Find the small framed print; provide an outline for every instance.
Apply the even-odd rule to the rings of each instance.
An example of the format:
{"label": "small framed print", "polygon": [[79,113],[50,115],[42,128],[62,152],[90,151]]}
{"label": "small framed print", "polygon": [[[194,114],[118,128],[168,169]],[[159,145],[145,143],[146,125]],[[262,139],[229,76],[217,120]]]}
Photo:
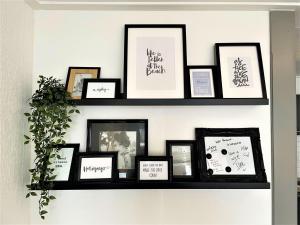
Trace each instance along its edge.
{"label": "small framed print", "polygon": [[262,58],[260,44],[258,43],[216,43],[215,45],[217,61],[221,77],[222,88],[223,98],[267,98]]}
{"label": "small framed print", "polygon": [[138,156],[140,157],[136,157],[137,179],[138,182],[146,182],[144,183],[151,182],[170,182],[172,178],[172,157],[156,156],[148,156],[144,157],[142,156]]}
{"label": "small framed print", "polygon": [[107,153],[80,153],[79,156],[78,177],[78,181],[80,182],[84,182],[88,181],[89,182],[96,181],[113,182],[116,180],[117,176],[117,159],[118,155],[117,152],[111,152]]}
{"label": "small framed print", "polygon": [[53,158],[52,161],[51,168],[53,168],[54,169],[53,174],[57,176],[54,179],[54,183],[73,182],[75,177],[74,176],[75,169],[77,156],[79,152],[79,148],[80,144],[73,144],[69,143],[71,144],[63,144],[55,145],[55,148],[57,148],[59,152],[59,158]]}
{"label": "small framed print", "polygon": [[189,180],[194,179],[196,178],[197,164],[196,143],[195,141],[185,140],[167,140],[166,143],[166,155],[173,158],[172,162],[173,162],[172,171],[173,169],[173,180]]}
{"label": "small framed print", "polygon": [[120,98],[120,79],[84,79],[83,85],[82,98],[83,99],[107,99]]}
{"label": "small framed print", "polygon": [[72,99],[79,100],[81,99],[84,79],[96,78],[100,78],[100,74],[101,68],[99,67],[69,67],[66,83],[66,89],[70,94]]}
{"label": "small framed print", "polygon": [[186,63],[186,29],[184,24],[131,24],[129,25],[125,25],[125,38],[124,61],[124,91],[127,97],[131,99],[180,99],[184,98],[184,78]]}
{"label": "small framed print", "polygon": [[200,167],[200,179],[205,181],[238,182],[267,182],[260,142],[259,128],[196,128],[196,136],[199,155]]}
{"label": "small framed print", "polygon": [[221,98],[221,90],[219,73],[217,73],[217,66],[188,66],[187,69],[188,69],[186,85],[187,95],[190,98]]}
{"label": "small framed print", "polygon": [[148,156],[148,120],[140,119],[131,119],[123,120],[106,119],[102,120],[87,120],[87,152],[105,152],[118,151],[118,159],[117,166],[119,173],[119,180],[131,180],[136,179],[135,161],[135,156]]}

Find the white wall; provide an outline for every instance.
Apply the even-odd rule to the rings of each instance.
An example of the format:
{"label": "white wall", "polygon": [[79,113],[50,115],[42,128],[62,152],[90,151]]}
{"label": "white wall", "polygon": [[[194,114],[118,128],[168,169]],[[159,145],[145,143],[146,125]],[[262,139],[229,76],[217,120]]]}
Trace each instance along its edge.
{"label": "white wall", "polygon": [[19,1],[1,1],[0,6],[0,35],[1,41],[0,58],[1,62],[0,67],[0,86],[1,106],[0,153],[0,189],[1,194],[0,205],[0,224],[29,224],[30,220],[30,201],[25,199],[25,184],[28,184],[29,180],[30,148],[23,145],[23,135],[27,130],[27,123],[23,114],[26,110],[27,100],[31,95],[32,79],[33,41],[33,10],[21,0]]}
{"label": "white wall", "polygon": [[[269,18],[268,12],[226,11],[174,11],[170,12],[158,11],[153,12],[145,11],[134,12],[130,11],[35,11],[34,72],[34,90],[38,74],[57,76],[65,82],[68,66],[102,66],[102,77],[122,77],[123,72],[123,47],[124,23],[181,23],[187,25],[187,40],[188,64],[202,65],[214,64],[214,54],[213,47],[215,42],[261,42],[268,95],[270,97]],[[232,224],[271,225],[271,190],[92,190],[77,191],[55,191],[57,199],[50,207],[50,213],[44,223],[49,224]],[[94,118],[149,118],[149,150],[151,155],[163,155],[165,151],[164,147],[166,139],[194,139],[194,127],[260,127],[262,146],[268,180],[271,181],[271,157],[270,106],[203,106],[181,107],[177,106],[167,107],[162,106],[148,107],[137,106],[133,107],[127,106],[96,107],[80,107],[81,115],[76,117],[67,138],[68,142],[80,142],[81,150],[85,151],[86,133],[86,120]],[[37,224],[41,223],[38,215],[36,202],[31,208],[32,223]]]}

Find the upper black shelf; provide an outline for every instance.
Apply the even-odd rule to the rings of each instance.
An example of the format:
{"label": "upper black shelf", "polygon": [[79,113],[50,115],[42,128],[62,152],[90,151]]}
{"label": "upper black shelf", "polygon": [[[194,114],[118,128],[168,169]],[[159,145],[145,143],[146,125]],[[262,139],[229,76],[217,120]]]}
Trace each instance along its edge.
{"label": "upper black shelf", "polygon": [[74,104],[80,106],[98,106],[102,105],[106,106],[113,105],[139,106],[156,106],[154,105],[161,106],[189,106],[212,105],[269,105],[269,99],[259,98],[237,98],[215,99],[204,98],[202,99],[91,99],[73,100]]}

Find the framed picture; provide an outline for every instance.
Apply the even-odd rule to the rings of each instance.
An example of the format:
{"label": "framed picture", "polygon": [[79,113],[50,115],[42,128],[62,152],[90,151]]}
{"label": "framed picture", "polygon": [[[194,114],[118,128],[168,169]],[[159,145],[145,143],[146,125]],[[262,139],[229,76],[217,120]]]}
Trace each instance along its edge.
{"label": "framed picture", "polygon": [[80,153],[79,156],[78,177],[78,181],[81,182],[86,182],[86,181],[90,182],[94,181],[99,182],[99,181],[108,182],[113,182],[116,180],[117,176],[117,160],[118,154],[117,152],[95,153],[88,153],[84,152],[86,153]]}
{"label": "framed picture", "polygon": [[66,83],[66,89],[70,94],[72,99],[78,100],[81,99],[83,86],[83,80],[86,79],[95,78],[99,78],[100,76],[100,72],[101,68],[99,67],[69,67]]}
{"label": "framed picture", "polygon": [[124,91],[128,98],[147,99],[163,99],[184,98],[184,76],[186,64],[186,32],[185,25],[177,25],[173,24],[169,25],[161,24],[157,25],[153,24],[148,24],[146,25],[141,24],[137,25],[125,25],[124,73]]}
{"label": "framed picture", "polygon": [[130,119],[126,120],[87,120],[87,152],[105,152],[118,151],[118,160],[117,167],[119,171],[119,179],[136,179],[135,162],[135,156],[144,156],[148,155],[148,120],[140,119]]}
{"label": "framed picture", "polygon": [[190,98],[221,98],[222,96],[220,82],[221,84],[219,73],[217,73],[217,66],[188,66],[187,69],[188,69],[187,78],[186,84],[190,85],[186,85],[187,95]]}
{"label": "framed picture", "polygon": [[172,157],[160,156],[145,156],[147,157],[139,156],[141,157],[136,157],[137,179],[138,182],[152,183],[153,182],[170,182],[172,179]]}
{"label": "framed picture", "polygon": [[267,98],[262,58],[260,44],[258,43],[215,43],[217,62],[221,76],[222,86],[223,98]]}
{"label": "framed picture", "polygon": [[57,176],[54,179],[54,183],[70,182],[72,183],[75,179],[74,174],[76,166],[76,162],[77,156],[79,152],[79,148],[80,144],[73,144],[69,143],[71,144],[63,144],[55,145],[55,148],[57,148],[59,152],[59,158],[53,158],[52,161],[53,159],[51,166],[54,170],[52,174]]}
{"label": "framed picture", "polygon": [[170,157],[173,157],[173,166],[172,164],[173,172],[173,180],[181,180],[194,179],[196,178],[197,164],[198,158],[197,160],[196,147],[196,143],[195,141],[185,140],[167,140],[166,143],[166,155]]}
{"label": "framed picture", "polygon": [[82,99],[107,99],[120,98],[120,79],[84,79],[83,84]]}
{"label": "framed picture", "polygon": [[199,155],[200,167],[200,176],[201,180],[211,181],[232,182],[267,182],[260,142],[259,128],[196,128],[196,136]]}

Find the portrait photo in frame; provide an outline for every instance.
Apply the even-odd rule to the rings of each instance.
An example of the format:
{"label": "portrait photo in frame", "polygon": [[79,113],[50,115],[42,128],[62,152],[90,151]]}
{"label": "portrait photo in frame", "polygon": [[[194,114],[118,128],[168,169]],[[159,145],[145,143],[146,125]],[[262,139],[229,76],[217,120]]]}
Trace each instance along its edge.
{"label": "portrait photo in frame", "polygon": [[119,180],[126,180],[135,179],[136,175],[135,164],[135,156],[148,156],[148,120],[144,119],[130,119],[122,120],[110,119],[96,120],[92,119],[87,121],[87,152],[118,152],[118,159],[117,168],[119,172]]}
{"label": "portrait photo in frame", "polygon": [[215,46],[217,62],[219,69],[221,77],[222,89],[223,98],[267,98],[265,81],[263,65],[261,51],[260,43],[216,43]]}
{"label": "portrait photo in frame", "polygon": [[126,24],[125,29],[124,65],[124,90],[126,98],[135,99],[180,99],[184,98],[184,78],[186,63],[186,30],[185,25],[179,24]]}
{"label": "portrait photo in frame", "polygon": [[66,91],[70,93],[71,98],[75,100],[80,100],[82,96],[82,92],[84,79],[99,78],[100,78],[100,74],[101,68],[99,67],[69,67],[68,72],[66,83]]}
{"label": "portrait photo in frame", "polygon": [[267,180],[264,165],[260,141],[259,128],[196,128],[196,138],[199,155],[200,168],[199,169],[200,179],[204,181],[237,182],[266,182]]}

